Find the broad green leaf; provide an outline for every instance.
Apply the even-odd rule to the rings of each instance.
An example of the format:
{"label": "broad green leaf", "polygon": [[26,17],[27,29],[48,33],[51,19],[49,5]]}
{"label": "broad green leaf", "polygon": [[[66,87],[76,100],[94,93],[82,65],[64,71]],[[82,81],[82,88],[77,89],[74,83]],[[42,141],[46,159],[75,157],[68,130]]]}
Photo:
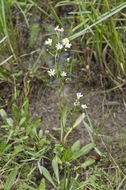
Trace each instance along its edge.
{"label": "broad green leaf", "polygon": [[25,113],[26,114],[28,110],[29,104],[29,99],[27,97],[23,104],[23,106]]}
{"label": "broad green leaf", "polygon": [[49,172],[45,167],[41,166],[40,165],[38,161],[38,167],[41,174],[43,174],[46,179],[55,187],[55,185]]}
{"label": "broad green leaf", "polygon": [[6,119],[8,117],[7,114],[4,109],[0,109],[0,114],[3,119]]}
{"label": "broad green leaf", "polygon": [[85,114],[84,113],[80,115],[75,122],[73,126],[73,128],[74,128],[80,124],[83,120],[85,118]]}
{"label": "broad green leaf", "polygon": [[36,118],[33,123],[33,127],[37,128],[38,127],[40,126],[41,122],[42,121],[38,118]]}
{"label": "broad green leaf", "polygon": [[89,126],[84,120],[83,123],[87,130],[89,134],[91,141],[94,142],[94,140],[92,134],[94,134],[94,132],[91,125]]}
{"label": "broad green leaf", "polygon": [[58,162],[54,159],[52,161],[53,172],[54,171],[58,184],[60,183],[59,176]]}
{"label": "broad green leaf", "polygon": [[13,156],[24,150],[23,146],[21,145],[17,145],[19,146],[16,146],[13,152]]}
{"label": "broad green leaf", "polygon": [[42,166],[41,165],[41,169],[42,173],[47,180],[55,187],[55,185],[50,174],[46,168]]}
{"label": "broad green leaf", "polygon": [[80,150],[80,141],[79,140],[77,141],[72,145],[71,150],[72,152],[76,152]]}
{"label": "broad green leaf", "polygon": [[79,188],[79,184],[75,179],[71,177],[70,184],[70,189],[73,190],[77,190],[75,189],[82,190]]}
{"label": "broad green leaf", "polygon": [[39,131],[38,137],[39,135],[39,139],[41,139],[43,135],[43,130],[41,128]]}
{"label": "broad green leaf", "polygon": [[65,127],[67,116],[67,106],[66,106],[63,111],[62,113],[62,117],[61,126],[64,126]]}
{"label": "broad green leaf", "polygon": [[12,187],[14,183],[18,170],[18,168],[14,168],[16,169],[13,169],[13,172],[12,170],[6,181],[4,188],[4,190],[10,190]]}
{"label": "broad green leaf", "polygon": [[23,126],[21,125],[26,121],[26,117],[25,117],[21,118],[21,119],[19,123],[19,126]]}
{"label": "broad green leaf", "polygon": [[15,119],[19,122],[20,118],[20,115],[18,107],[17,108],[16,103],[15,105],[14,103],[12,108]]}
{"label": "broad green leaf", "polygon": [[71,132],[71,131],[81,123],[85,117],[85,114],[84,113],[80,115],[77,119],[74,124],[69,130],[65,136],[64,139],[65,142],[67,137]]}
{"label": "broad green leaf", "polygon": [[6,148],[7,143],[8,142],[4,141],[0,143],[0,153],[2,153]]}
{"label": "broad green leaf", "polygon": [[45,181],[46,180],[42,179],[40,185],[39,184],[39,189],[37,190],[46,190],[45,185]]}
{"label": "broad green leaf", "polygon": [[7,124],[11,127],[13,127],[13,120],[11,118],[7,118],[6,120]]}
{"label": "broad green leaf", "polygon": [[56,160],[58,164],[62,164],[62,162],[60,158],[59,158],[57,154],[54,158]]}
{"label": "broad green leaf", "polygon": [[75,160],[83,155],[85,155],[90,152],[91,149],[94,148],[94,143],[89,143],[91,144],[88,144],[81,149],[80,151],[75,153],[71,156],[70,161],[74,161]]}
{"label": "broad green leaf", "polygon": [[95,163],[95,160],[94,159],[90,159],[86,161],[82,164],[81,165],[80,167],[85,169],[89,166]]}

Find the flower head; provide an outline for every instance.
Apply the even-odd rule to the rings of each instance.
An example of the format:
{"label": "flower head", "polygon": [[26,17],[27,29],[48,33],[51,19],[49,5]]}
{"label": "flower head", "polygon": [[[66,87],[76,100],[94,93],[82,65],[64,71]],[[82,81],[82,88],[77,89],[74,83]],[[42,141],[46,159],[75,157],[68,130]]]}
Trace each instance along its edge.
{"label": "flower head", "polygon": [[62,41],[63,45],[67,45],[65,44],[69,43],[69,39],[68,38],[64,38]]}
{"label": "flower head", "polygon": [[70,48],[72,45],[73,44],[67,43],[65,44],[65,48]]}
{"label": "flower head", "polygon": [[87,105],[86,104],[82,104],[81,106],[83,109],[87,109]]}
{"label": "flower head", "polygon": [[65,60],[68,62],[70,62],[70,58],[69,57]]}
{"label": "flower head", "polygon": [[48,72],[48,73],[50,77],[55,75],[56,73],[55,69],[50,69]]}
{"label": "flower head", "polygon": [[74,103],[74,106],[79,106],[80,104],[80,103],[77,99]]}
{"label": "flower head", "polygon": [[63,28],[59,28],[59,25],[54,28],[54,30],[58,32],[64,32],[64,29]]}
{"label": "flower head", "polygon": [[63,71],[61,74],[61,77],[63,77],[67,76],[66,72]]}
{"label": "flower head", "polygon": [[51,46],[52,44],[52,39],[48,38],[49,39],[45,41],[45,45],[47,45]]}
{"label": "flower head", "polygon": [[56,48],[57,50],[61,50],[63,47],[63,45],[59,43],[57,45],[56,43]]}
{"label": "flower head", "polygon": [[77,96],[78,101],[81,97],[82,97],[84,96],[80,93],[82,92],[79,92],[76,94]]}

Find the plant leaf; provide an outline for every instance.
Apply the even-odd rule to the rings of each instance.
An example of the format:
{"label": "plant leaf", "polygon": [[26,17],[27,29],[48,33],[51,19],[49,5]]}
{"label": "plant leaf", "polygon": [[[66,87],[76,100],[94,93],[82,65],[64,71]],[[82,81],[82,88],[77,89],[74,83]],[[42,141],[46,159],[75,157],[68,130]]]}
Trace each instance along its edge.
{"label": "plant leaf", "polygon": [[21,119],[19,123],[19,126],[23,126],[21,125],[26,121],[26,117],[25,117],[21,118]]}
{"label": "plant leaf", "polygon": [[95,163],[95,160],[94,159],[90,159],[86,161],[82,164],[81,165],[80,167],[86,169],[86,167],[87,167]]}
{"label": "plant leaf", "polygon": [[6,119],[7,124],[11,127],[13,127],[13,119],[9,118]]}
{"label": "plant leaf", "polygon": [[45,186],[45,182],[44,177],[41,181],[40,186],[39,184],[39,189],[37,190],[46,190]]}
{"label": "plant leaf", "polygon": [[15,119],[19,122],[20,120],[20,114],[18,113],[20,113],[18,108],[15,103],[14,105],[13,103],[13,107],[12,108]]}
{"label": "plant leaf", "polygon": [[0,153],[4,152],[5,148],[6,150],[7,141],[4,141],[0,143]]}
{"label": "plant leaf", "polygon": [[58,184],[60,183],[59,176],[58,162],[54,159],[52,161],[52,166],[57,180]]}
{"label": "plant leaf", "polygon": [[6,119],[8,117],[7,114],[4,109],[0,109],[0,114],[3,119]]}
{"label": "plant leaf", "polygon": [[49,172],[45,167],[41,166],[40,165],[38,161],[38,167],[41,174],[43,174],[46,179],[55,187],[56,187]]}
{"label": "plant leaf", "polygon": [[15,179],[18,171],[18,170],[17,166],[14,170],[13,168],[13,172],[12,170],[6,181],[4,188],[4,190],[10,190],[13,185]]}
{"label": "plant leaf", "polygon": [[64,139],[65,142],[67,137],[71,132],[72,130],[82,122],[85,116],[84,112],[83,114],[80,115],[77,119],[74,124],[69,130],[65,136]]}
{"label": "plant leaf", "polygon": [[80,150],[80,141],[78,140],[72,145],[71,150],[72,152],[76,152]]}
{"label": "plant leaf", "polygon": [[95,144],[94,146],[94,143],[89,143],[91,144],[88,144],[82,148],[81,149],[80,151],[75,153],[70,157],[70,161],[74,161],[75,160],[83,155],[86,155],[93,147],[94,149]]}

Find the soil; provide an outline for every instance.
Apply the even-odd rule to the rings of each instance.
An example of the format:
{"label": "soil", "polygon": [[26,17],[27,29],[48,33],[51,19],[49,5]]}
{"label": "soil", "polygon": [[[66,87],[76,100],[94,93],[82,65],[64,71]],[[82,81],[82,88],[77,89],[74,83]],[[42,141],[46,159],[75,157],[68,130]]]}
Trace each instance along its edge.
{"label": "soil", "polygon": [[[64,88],[64,94],[67,101],[68,106],[72,109],[74,102],[76,98],[76,92],[80,92],[84,95],[81,99],[81,104],[86,104],[88,108],[87,109],[88,114],[90,119],[92,123],[93,128],[96,133],[100,134],[100,137],[106,141],[107,139],[111,143],[112,149],[117,145],[119,146],[119,142],[122,141],[126,144],[125,138],[126,132],[126,110],[125,106],[123,102],[123,98],[119,98],[116,93],[108,93],[110,94],[103,93],[103,90],[97,87],[90,87],[83,84],[77,85],[79,84],[66,84]],[[33,118],[37,117],[41,118],[42,122],[41,128],[45,131],[48,130],[52,133],[55,133],[55,128],[60,127],[60,116],[56,90],[57,89],[45,88],[43,86],[36,90],[33,87],[33,91],[37,93],[31,95],[30,110]],[[82,122],[75,130],[74,136],[74,140],[80,140],[82,146],[90,142],[90,138],[86,129]],[[78,109],[78,112],[75,117],[76,118],[82,113],[82,109]],[[70,115],[68,115],[68,120],[67,125],[69,126],[71,124],[70,119]],[[60,96],[63,103],[63,95],[61,90]],[[103,145],[100,142],[99,144],[102,148]],[[88,122],[86,117],[84,121]]]}
{"label": "soil", "polygon": [[[64,93],[67,101],[68,107],[72,109],[74,101],[75,101],[77,92],[80,92],[84,95],[81,99],[81,104],[86,104],[88,108],[87,107],[87,112],[91,121],[95,134],[94,136],[95,142],[97,146],[101,153],[108,152],[108,154],[111,154],[115,161],[123,168],[125,164],[126,146],[126,111],[124,103],[122,98],[120,98],[119,93],[103,93],[103,90],[101,88],[88,86],[83,84],[66,84],[64,88]],[[58,139],[60,140],[60,133],[55,129],[60,127],[60,115],[59,108],[57,100],[57,96],[56,89],[46,88],[42,86],[35,90],[36,86],[31,93],[30,102],[30,111],[33,118],[40,117],[42,122],[40,128],[46,133],[47,130]],[[90,137],[83,123],[81,123],[75,128],[74,133],[73,142],[80,139],[81,147],[91,142]],[[78,109],[78,111],[75,115],[75,119],[82,113],[82,109]],[[70,126],[71,122],[71,118],[69,114],[68,115],[67,122],[67,126]],[[60,97],[64,105],[62,92],[61,90]],[[50,190],[51,186],[47,181],[47,186]],[[87,118],[83,119],[88,123]],[[89,156],[94,154],[92,151]],[[48,169],[51,171],[51,168]],[[69,143],[69,137],[68,140]]]}

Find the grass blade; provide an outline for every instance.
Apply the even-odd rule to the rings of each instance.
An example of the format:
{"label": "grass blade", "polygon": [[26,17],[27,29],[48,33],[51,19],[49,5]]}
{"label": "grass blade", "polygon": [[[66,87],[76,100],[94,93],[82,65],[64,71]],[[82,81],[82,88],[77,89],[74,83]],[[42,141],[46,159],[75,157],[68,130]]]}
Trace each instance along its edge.
{"label": "grass blade", "polygon": [[72,40],[81,36],[85,34],[85,32],[86,32],[92,28],[92,27],[96,26],[96,25],[101,23],[101,22],[106,20],[112,16],[119,12],[123,9],[126,8],[126,3],[123,3],[117,7],[113,9],[112,10],[112,11],[107,12],[101,16],[101,18],[97,21],[91,25],[87,27],[81,31],[71,36],[69,39]]}

